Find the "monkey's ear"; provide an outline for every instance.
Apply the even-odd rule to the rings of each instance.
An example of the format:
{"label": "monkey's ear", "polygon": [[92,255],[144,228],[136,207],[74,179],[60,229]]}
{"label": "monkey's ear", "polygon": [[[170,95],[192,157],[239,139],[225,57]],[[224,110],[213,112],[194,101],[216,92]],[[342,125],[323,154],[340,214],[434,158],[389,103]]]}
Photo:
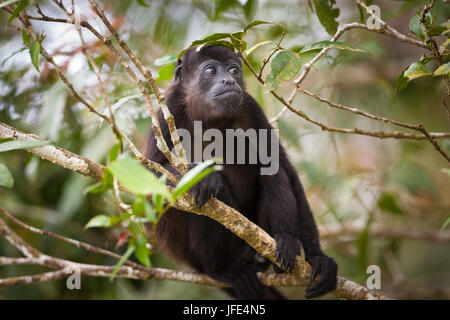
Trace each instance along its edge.
{"label": "monkey's ear", "polygon": [[176,68],[174,72],[174,83],[178,83],[181,80],[182,76],[182,62],[181,58],[179,59],[178,59]]}

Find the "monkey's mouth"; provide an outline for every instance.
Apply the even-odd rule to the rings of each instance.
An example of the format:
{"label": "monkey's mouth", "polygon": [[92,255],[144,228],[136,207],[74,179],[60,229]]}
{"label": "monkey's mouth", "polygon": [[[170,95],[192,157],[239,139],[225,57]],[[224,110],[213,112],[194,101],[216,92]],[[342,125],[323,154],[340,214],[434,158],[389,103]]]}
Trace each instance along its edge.
{"label": "monkey's mouth", "polygon": [[235,89],[229,89],[231,90],[227,90],[221,91],[219,92],[214,95],[215,98],[225,98],[235,96],[240,96],[241,94],[241,92],[239,90]]}

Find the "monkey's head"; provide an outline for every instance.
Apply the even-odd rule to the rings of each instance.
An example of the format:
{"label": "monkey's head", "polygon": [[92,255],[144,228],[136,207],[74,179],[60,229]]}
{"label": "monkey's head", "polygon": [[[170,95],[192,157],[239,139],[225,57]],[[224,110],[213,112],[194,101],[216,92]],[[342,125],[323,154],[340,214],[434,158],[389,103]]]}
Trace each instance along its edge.
{"label": "monkey's head", "polygon": [[235,117],[242,106],[244,90],[243,74],[241,61],[233,51],[223,46],[215,45],[207,45],[200,48],[196,47],[191,48],[184,53],[178,62],[178,65],[175,71],[175,85],[182,85],[185,95],[185,99],[188,113],[193,120],[218,120]]}

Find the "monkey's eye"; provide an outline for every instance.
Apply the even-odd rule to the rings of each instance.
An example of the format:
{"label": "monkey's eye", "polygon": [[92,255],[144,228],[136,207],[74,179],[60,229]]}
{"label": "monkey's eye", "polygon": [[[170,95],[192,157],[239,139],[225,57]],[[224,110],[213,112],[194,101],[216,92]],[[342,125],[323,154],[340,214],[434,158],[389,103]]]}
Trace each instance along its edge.
{"label": "monkey's eye", "polygon": [[212,67],[213,66],[208,66],[207,68],[206,66],[205,72],[210,75],[212,75],[216,74],[217,71],[216,68]]}
{"label": "monkey's eye", "polygon": [[239,72],[239,68],[235,67],[231,67],[229,70],[229,72],[233,75],[237,75]]}

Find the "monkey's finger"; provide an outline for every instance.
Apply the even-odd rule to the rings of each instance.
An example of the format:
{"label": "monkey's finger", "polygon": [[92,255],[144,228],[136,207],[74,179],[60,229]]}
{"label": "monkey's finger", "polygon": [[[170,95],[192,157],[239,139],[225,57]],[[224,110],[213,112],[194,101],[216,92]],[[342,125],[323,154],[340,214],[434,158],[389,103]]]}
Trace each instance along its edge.
{"label": "monkey's finger", "polygon": [[335,287],[332,282],[328,281],[330,280],[325,278],[327,277],[321,277],[308,287],[307,286],[305,297],[308,298],[312,298],[320,296],[334,289]]}
{"label": "monkey's finger", "polygon": [[196,199],[196,203],[199,208],[200,208],[209,200],[208,195],[209,191],[205,189],[207,188],[200,188],[197,193]]}
{"label": "monkey's finger", "polygon": [[290,272],[292,271],[295,265],[295,257],[294,255],[293,259],[291,259],[289,264],[287,268],[288,270],[286,271]]}
{"label": "monkey's finger", "polygon": [[320,278],[311,283],[308,287],[306,291],[305,298],[311,298],[320,296],[326,293],[335,289],[337,280],[337,265],[334,260],[327,258],[319,258],[317,270],[320,272]]}
{"label": "monkey's finger", "polygon": [[276,243],[276,262],[280,262],[280,259],[283,255],[285,253],[281,251],[283,251],[284,243],[283,238],[277,236],[275,237]]}
{"label": "monkey's finger", "polygon": [[286,263],[285,271],[288,272],[292,269],[292,265],[294,264],[295,259],[295,255],[294,248],[291,246],[293,245],[286,245],[285,248],[285,253],[284,251]]}
{"label": "monkey's finger", "polygon": [[319,286],[315,286],[312,288],[307,288],[305,296],[305,298],[309,299],[321,296],[329,291],[327,288]]}
{"label": "monkey's finger", "polygon": [[280,255],[280,251],[278,250],[276,250],[276,254],[275,259],[276,262],[279,262]]}
{"label": "monkey's finger", "polygon": [[287,271],[288,259],[288,255],[287,250],[288,248],[285,244],[282,249],[283,253],[282,254],[283,259],[282,257],[283,262],[282,264],[282,268],[286,273]]}
{"label": "monkey's finger", "polygon": [[319,272],[319,266],[320,264],[317,265],[312,268],[312,271],[310,281],[314,281],[317,276]]}
{"label": "monkey's finger", "polygon": [[284,257],[281,255],[279,263],[280,268],[284,271],[282,272],[286,272],[284,270]]}

